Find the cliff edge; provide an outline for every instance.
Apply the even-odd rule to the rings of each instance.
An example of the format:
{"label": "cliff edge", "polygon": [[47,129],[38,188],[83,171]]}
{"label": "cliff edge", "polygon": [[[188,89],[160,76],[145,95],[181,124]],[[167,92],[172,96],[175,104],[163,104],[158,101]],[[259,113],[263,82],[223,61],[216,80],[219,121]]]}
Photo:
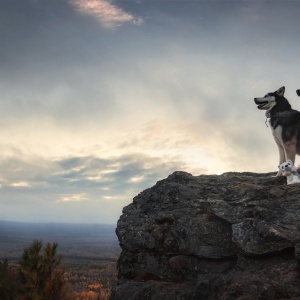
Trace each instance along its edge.
{"label": "cliff edge", "polygon": [[271,174],[239,173],[232,172],[219,175],[204,175],[196,176],[183,172],[175,172],[151,188],[147,189],[135,197],[132,204],[124,207],[123,213],[118,222],[116,231],[122,250],[118,263],[118,282],[112,291],[111,300],[141,300],[145,299],[162,300],[210,299],[243,300],[300,299],[300,184],[287,186],[285,177],[272,178]]}

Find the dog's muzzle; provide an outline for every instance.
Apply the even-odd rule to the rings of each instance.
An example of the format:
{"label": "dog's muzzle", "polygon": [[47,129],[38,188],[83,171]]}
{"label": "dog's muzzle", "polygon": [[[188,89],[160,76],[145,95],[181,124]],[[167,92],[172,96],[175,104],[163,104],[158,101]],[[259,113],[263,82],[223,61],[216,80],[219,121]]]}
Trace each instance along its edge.
{"label": "dog's muzzle", "polygon": [[267,103],[268,105],[268,101],[258,101],[257,98],[254,98],[254,101],[257,106],[258,109],[262,109]]}

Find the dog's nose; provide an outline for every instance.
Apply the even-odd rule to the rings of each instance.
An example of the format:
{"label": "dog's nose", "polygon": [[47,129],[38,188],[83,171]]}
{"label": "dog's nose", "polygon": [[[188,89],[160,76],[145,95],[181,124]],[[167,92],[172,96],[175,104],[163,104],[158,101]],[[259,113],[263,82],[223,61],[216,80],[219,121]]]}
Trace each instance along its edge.
{"label": "dog's nose", "polygon": [[299,97],[300,97],[300,90],[299,88],[296,92]]}
{"label": "dog's nose", "polygon": [[290,166],[288,165],[288,164],[284,166],[286,167]]}

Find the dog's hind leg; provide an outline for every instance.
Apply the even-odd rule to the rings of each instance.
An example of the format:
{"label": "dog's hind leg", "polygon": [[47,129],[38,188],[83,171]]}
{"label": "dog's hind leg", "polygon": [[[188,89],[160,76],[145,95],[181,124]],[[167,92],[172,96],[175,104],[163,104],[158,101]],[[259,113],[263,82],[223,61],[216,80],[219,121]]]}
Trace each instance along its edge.
{"label": "dog's hind leg", "polygon": [[294,163],[293,164],[295,163],[295,159],[297,151],[297,142],[296,137],[293,137],[292,139],[284,143],[283,144],[286,160],[290,160]]}

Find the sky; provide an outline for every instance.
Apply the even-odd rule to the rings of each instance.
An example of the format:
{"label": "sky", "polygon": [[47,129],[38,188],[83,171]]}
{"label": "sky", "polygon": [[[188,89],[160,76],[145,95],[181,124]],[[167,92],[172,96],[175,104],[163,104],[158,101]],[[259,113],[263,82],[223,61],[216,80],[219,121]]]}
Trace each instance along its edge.
{"label": "sky", "polygon": [[300,99],[295,92],[300,86],[299,76],[300,50],[300,1],[246,0],[233,1],[167,0],[0,0],[0,220],[35,222],[116,223],[124,207],[132,202],[133,197],[175,171],[185,171],[194,175],[219,174],[230,171],[275,172],[278,164],[278,152],[270,130],[265,124],[265,114],[256,108],[253,99],[274,91],[283,86],[287,87],[285,95],[295,109],[300,109]]}

